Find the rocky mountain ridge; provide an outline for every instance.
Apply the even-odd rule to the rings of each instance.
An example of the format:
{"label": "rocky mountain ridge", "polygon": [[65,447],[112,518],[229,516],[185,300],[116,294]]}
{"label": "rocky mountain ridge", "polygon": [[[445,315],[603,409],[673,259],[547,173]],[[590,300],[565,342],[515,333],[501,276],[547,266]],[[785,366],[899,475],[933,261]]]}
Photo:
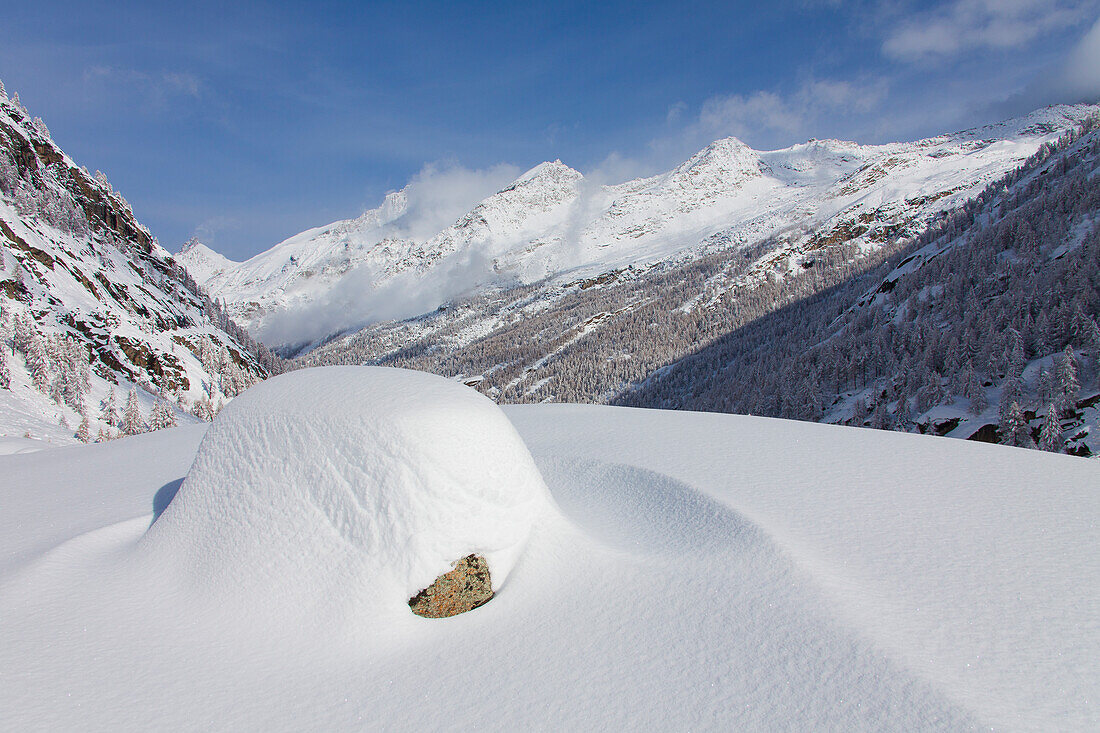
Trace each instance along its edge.
{"label": "rocky mountain ridge", "polygon": [[[34,434],[51,433],[41,423],[65,423],[72,427],[87,417],[91,431],[117,429],[99,407],[113,388],[125,392],[136,386],[145,413],[157,399],[172,405],[178,413],[195,410],[204,416],[269,371],[276,361],[225,315],[135,217],[131,207],[101,173],[91,174],[66,155],[52,139],[44,122],[29,115],[17,98],[0,94],[0,329],[8,352],[5,360],[10,382],[0,396],[0,429],[18,423]],[[59,383],[73,357],[87,366],[79,388],[65,390]],[[47,358],[43,361],[34,353],[41,345]]]}

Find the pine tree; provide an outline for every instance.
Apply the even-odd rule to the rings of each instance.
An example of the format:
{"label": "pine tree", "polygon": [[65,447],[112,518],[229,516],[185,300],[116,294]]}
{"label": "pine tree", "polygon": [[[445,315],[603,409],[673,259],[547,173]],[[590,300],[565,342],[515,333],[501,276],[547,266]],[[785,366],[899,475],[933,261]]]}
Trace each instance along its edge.
{"label": "pine tree", "polygon": [[974,415],[980,415],[988,406],[988,400],[985,391],[973,369],[970,362],[968,361],[965,368],[966,373],[963,394],[969,401],[969,406],[970,412]]}
{"label": "pine tree", "polygon": [[1077,374],[1072,347],[1067,344],[1058,364],[1055,378],[1056,388],[1058,393],[1059,411],[1063,413],[1071,412],[1075,410],[1080,387],[1077,378]]}
{"label": "pine tree", "polygon": [[5,353],[0,349],[0,388],[6,389],[10,388],[10,372],[8,368]]}
{"label": "pine tree", "polygon": [[44,393],[49,392],[50,378],[47,355],[44,340],[32,329],[28,338],[27,348],[25,354],[26,364],[35,388]]}
{"label": "pine tree", "polygon": [[87,416],[83,416],[81,421],[79,424],[75,437],[82,443],[87,443],[91,442],[90,427]]}
{"label": "pine tree", "polygon": [[176,426],[176,419],[173,411],[166,400],[162,396],[155,404],[150,417],[150,430],[157,430]]}
{"label": "pine tree", "polygon": [[1044,368],[1040,368],[1037,386],[1037,393],[1040,403],[1045,404],[1052,402],[1056,399],[1056,391],[1054,381],[1054,376],[1050,369]]}
{"label": "pine tree", "polygon": [[887,407],[887,400],[880,396],[876,401],[870,420],[870,427],[881,430],[889,430],[893,429],[893,422],[892,417]]}
{"label": "pine tree", "polygon": [[1021,379],[1017,377],[1008,377],[1002,385],[1001,396],[999,404],[999,420],[1002,425],[1006,422],[1011,405],[1020,403],[1023,399],[1023,384]]}
{"label": "pine tree", "polygon": [[130,436],[145,432],[146,427],[141,417],[139,404],[136,392],[136,388],[132,388],[129,393],[126,404],[124,408],[120,429],[123,434]]}
{"label": "pine tree", "polygon": [[1054,403],[1049,403],[1047,409],[1047,413],[1040,432],[1040,436],[1038,445],[1039,449],[1050,452],[1061,452],[1063,446],[1061,426],[1058,417],[1058,411]]}
{"label": "pine tree", "polygon": [[1007,335],[1006,360],[1007,374],[1011,377],[1019,377],[1022,373],[1026,362],[1023,347],[1022,339],[1019,332],[1010,328]]}
{"label": "pine tree", "polygon": [[1083,333],[1084,346],[1092,352],[1093,369],[1097,372],[1100,372],[1100,329],[1095,320],[1088,318],[1084,324]]}
{"label": "pine tree", "polygon": [[865,400],[861,397],[856,400],[853,405],[852,425],[861,426],[867,415],[867,408]]}
{"label": "pine tree", "polygon": [[1000,426],[1003,444],[1012,446],[1028,448],[1034,447],[1034,442],[1031,437],[1030,428],[1021,408],[1017,402],[1012,402],[1008,408],[1005,419]]}
{"label": "pine tree", "polygon": [[117,427],[119,419],[117,411],[117,401],[114,387],[112,386],[109,391],[108,395],[102,403],[101,408],[100,419],[108,425],[112,427]]}
{"label": "pine tree", "polygon": [[912,414],[909,402],[909,398],[903,393],[899,398],[897,407],[895,413],[895,425],[894,429],[901,432],[906,432],[910,429],[912,422]]}

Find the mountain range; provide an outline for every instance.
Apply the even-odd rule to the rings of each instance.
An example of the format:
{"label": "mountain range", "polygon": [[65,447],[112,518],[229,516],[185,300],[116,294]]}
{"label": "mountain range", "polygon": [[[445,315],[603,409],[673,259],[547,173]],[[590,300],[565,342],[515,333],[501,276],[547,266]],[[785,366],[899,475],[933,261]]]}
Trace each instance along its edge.
{"label": "mountain range", "polygon": [[755,151],[735,138],[720,139],[665,173],[612,185],[597,183],[559,161],[539,164],[438,231],[425,235],[410,220],[408,189],[388,194],[381,205],[356,218],[305,231],[245,261],[236,263],[192,240],[177,257],[195,279],[226,306],[229,313],[269,346],[294,353],[371,324],[420,316],[463,296],[536,284],[548,289],[673,262],[684,262],[717,251],[742,251],[771,238],[775,244],[762,257],[795,273],[820,248],[836,242],[859,242],[863,251],[874,250],[890,237],[918,235],[936,215],[954,208],[1097,111],[1095,106],[1078,105],[1044,108],[1022,118],[913,142],[867,145],[835,140],[814,140],[777,151]]}

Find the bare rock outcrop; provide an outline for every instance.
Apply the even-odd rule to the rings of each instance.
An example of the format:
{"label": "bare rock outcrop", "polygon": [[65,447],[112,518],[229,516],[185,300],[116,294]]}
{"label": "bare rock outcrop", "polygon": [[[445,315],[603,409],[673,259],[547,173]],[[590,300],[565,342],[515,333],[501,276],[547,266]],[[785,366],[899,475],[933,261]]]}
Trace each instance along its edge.
{"label": "bare rock outcrop", "polygon": [[427,618],[445,618],[469,611],[486,603],[493,597],[493,593],[488,565],[482,556],[471,554],[456,562],[452,570],[442,574],[429,586],[409,600],[410,607],[415,614]]}

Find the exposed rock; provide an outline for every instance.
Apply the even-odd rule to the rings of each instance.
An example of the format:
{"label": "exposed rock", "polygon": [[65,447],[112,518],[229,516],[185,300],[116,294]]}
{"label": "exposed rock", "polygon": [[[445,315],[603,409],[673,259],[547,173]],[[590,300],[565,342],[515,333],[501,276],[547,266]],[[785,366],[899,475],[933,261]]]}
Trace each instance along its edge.
{"label": "exposed rock", "polygon": [[476,608],[486,603],[493,597],[493,593],[488,565],[483,557],[472,554],[456,562],[453,569],[438,576],[434,582],[408,601],[414,614],[428,618],[443,618],[453,616]]}

